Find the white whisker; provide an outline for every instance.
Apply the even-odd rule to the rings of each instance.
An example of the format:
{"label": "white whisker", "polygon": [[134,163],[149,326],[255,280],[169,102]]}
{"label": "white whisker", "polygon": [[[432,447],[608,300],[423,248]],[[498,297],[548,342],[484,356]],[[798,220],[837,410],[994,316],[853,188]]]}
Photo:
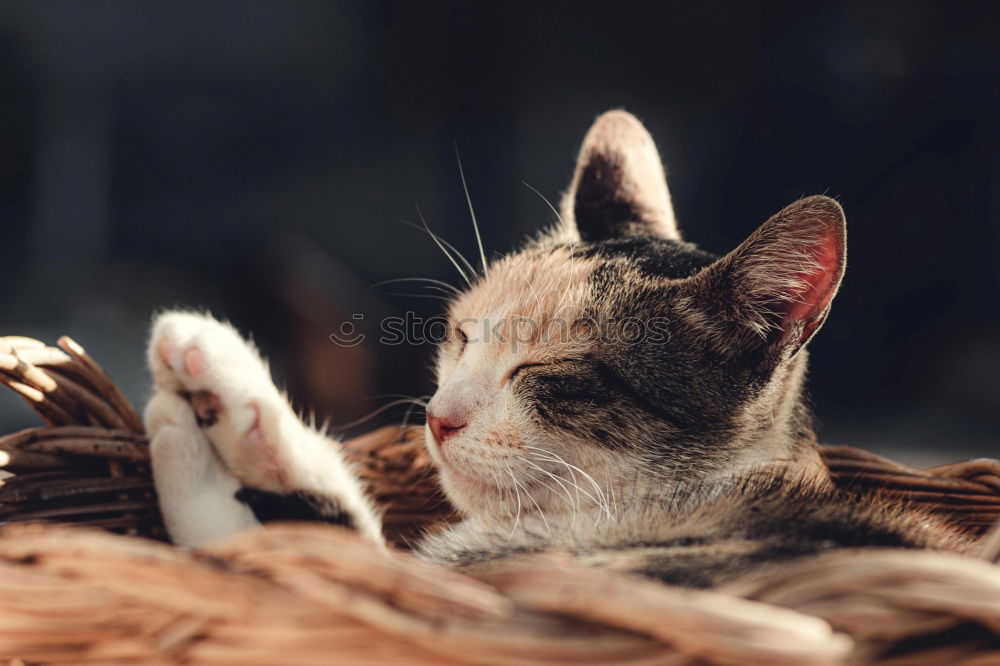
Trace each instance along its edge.
{"label": "white whisker", "polygon": [[404,430],[409,426],[409,420],[412,413],[415,408],[426,409],[426,403],[422,403],[418,401],[414,400],[407,409],[404,415],[402,426]]}
{"label": "white whisker", "polygon": [[515,482],[514,490],[516,494],[517,502],[517,507],[515,521],[510,533],[507,538],[508,543],[512,539],[517,529],[522,508],[519,489],[516,484],[516,479],[514,479],[513,473],[508,466],[507,471]]}
{"label": "white whisker", "polygon": [[516,487],[520,486],[524,491],[527,498],[535,507],[539,513],[539,514],[548,534],[551,534],[551,529],[543,511],[537,502],[526,487],[518,481],[512,471],[508,469]]}
{"label": "white whisker", "polygon": [[424,407],[427,405],[408,397],[399,400],[395,400],[380,407],[357,419],[346,424],[335,426],[335,429],[340,430],[350,429],[365,422],[391,408],[403,404],[415,404]]}
{"label": "white whisker", "polygon": [[554,214],[559,222],[561,223],[562,219],[560,214],[550,201],[539,191],[535,188],[526,182],[522,180],[522,184],[529,188],[531,190],[543,200]]}
{"label": "white whisker", "polygon": [[555,457],[544,457],[538,456],[537,460],[549,462],[554,462],[563,465],[571,475],[573,480],[563,478],[562,480],[574,488],[577,492],[577,502],[579,502],[579,494],[581,492],[596,504],[601,505],[598,499],[596,498],[583,488],[576,482],[576,474],[572,467],[564,461]]}
{"label": "white whisker", "polygon": [[615,519],[610,510],[607,497],[604,491],[591,475],[580,468],[569,463],[553,452],[529,446],[525,446],[525,448],[540,452],[545,455],[550,456],[547,460],[563,465],[572,472],[575,470],[585,477],[592,485],[595,491],[600,499],[594,497],[588,493],[582,488],[577,488],[593,500],[607,515],[610,520]]}
{"label": "white whisker", "polygon": [[614,488],[614,484],[611,482],[609,470],[606,468],[605,470],[606,482],[612,505],[613,505],[613,512],[615,516],[619,516],[617,501]]}
{"label": "white whisker", "polygon": [[418,403],[424,406],[428,404],[429,400],[432,396],[428,394],[417,396],[406,394],[388,393],[390,394],[380,394],[367,397],[373,399],[397,398],[407,399]]}
{"label": "white whisker", "polygon": [[372,285],[373,289],[387,284],[405,282],[425,282],[432,286],[436,286],[455,294],[460,294],[461,292],[458,288],[446,282],[430,278],[419,277],[399,278],[384,280]]}
{"label": "white whisker", "polygon": [[418,206],[416,208],[418,216],[425,229],[431,236],[431,237],[462,277],[466,284],[471,286],[471,282],[469,277],[451,254],[447,251],[439,238],[429,228]]}
{"label": "white whisker", "polygon": [[[554,474],[526,458],[519,456],[518,459],[549,477],[558,484],[565,494],[566,499],[572,510],[573,515],[571,527],[575,527],[578,511],[577,503],[573,502],[573,497],[564,483]],[[541,479],[535,479],[540,483],[555,494],[559,494]]]}
{"label": "white whisker", "polygon": [[400,218],[399,222],[405,225],[426,233],[433,239],[443,245],[459,259],[468,271],[470,275],[475,275],[476,271],[472,265],[462,253],[457,248],[442,237],[436,234],[428,228]]}
{"label": "white whisker", "polygon": [[408,298],[422,298],[438,300],[448,303],[451,303],[453,297],[450,295],[445,296],[434,294],[418,294],[398,292],[383,292],[387,295]]}
{"label": "white whisker", "polygon": [[482,263],[483,274],[487,273],[487,263],[482,240],[477,220],[474,211],[469,190],[460,158],[457,140],[454,144],[457,163],[463,188],[467,202],[478,246],[480,256]]}
{"label": "white whisker", "polygon": [[523,279],[526,285],[532,293],[537,302],[541,302],[541,298],[538,292],[534,287],[534,286],[529,279],[527,275],[522,275]]}

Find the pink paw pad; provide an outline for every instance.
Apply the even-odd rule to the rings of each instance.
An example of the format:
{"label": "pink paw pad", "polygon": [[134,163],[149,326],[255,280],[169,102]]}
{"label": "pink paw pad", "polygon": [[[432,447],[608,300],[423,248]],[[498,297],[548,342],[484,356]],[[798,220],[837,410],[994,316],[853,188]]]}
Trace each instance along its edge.
{"label": "pink paw pad", "polygon": [[196,391],[188,396],[189,401],[195,414],[197,423],[202,427],[207,427],[215,425],[223,408],[221,401],[217,395],[208,391]]}
{"label": "pink paw pad", "polygon": [[251,403],[247,406],[254,414],[254,419],[252,424],[245,436],[248,444],[257,447],[264,447],[265,443],[260,425],[260,409],[256,404]]}
{"label": "pink paw pad", "polygon": [[245,442],[251,447],[255,448],[273,474],[279,485],[287,486],[287,480],[286,475],[279,462],[276,450],[265,439],[260,420],[260,409],[258,405],[251,402],[248,406],[254,413],[254,419],[252,425],[245,435]]}
{"label": "pink paw pad", "polygon": [[185,352],[183,356],[183,361],[184,369],[188,375],[194,378],[198,378],[204,374],[206,370],[206,363],[204,355],[198,347],[192,347]]}
{"label": "pink paw pad", "polygon": [[156,348],[158,354],[161,360],[168,368],[172,368],[171,359],[175,351],[175,348],[168,338],[163,338],[157,343]]}

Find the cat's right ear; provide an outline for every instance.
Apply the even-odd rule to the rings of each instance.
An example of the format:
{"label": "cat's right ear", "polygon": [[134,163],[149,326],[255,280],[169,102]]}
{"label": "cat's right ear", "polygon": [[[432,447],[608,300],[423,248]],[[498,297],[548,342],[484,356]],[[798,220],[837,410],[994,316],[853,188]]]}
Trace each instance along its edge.
{"label": "cat's right ear", "polygon": [[562,202],[562,220],[584,241],[593,242],[635,235],[649,235],[676,240],[680,239],[661,160],[652,138],[638,119],[623,110],[608,111],[597,118],[588,132],[582,145],[572,183]]}

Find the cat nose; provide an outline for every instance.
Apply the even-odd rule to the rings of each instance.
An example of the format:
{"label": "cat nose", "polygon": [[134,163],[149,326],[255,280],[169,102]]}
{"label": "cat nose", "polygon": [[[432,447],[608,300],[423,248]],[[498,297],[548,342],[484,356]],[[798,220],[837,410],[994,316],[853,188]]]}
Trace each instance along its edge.
{"label": "cat nose", "polygon": [[427,422],[436,441],[439,446],[443,446],[445,441],[452,436],[456,434],[464,428],[467,424],[462,420],[456,419],[452,417],[442,416],[438,416],[428,412],[427,417]]}

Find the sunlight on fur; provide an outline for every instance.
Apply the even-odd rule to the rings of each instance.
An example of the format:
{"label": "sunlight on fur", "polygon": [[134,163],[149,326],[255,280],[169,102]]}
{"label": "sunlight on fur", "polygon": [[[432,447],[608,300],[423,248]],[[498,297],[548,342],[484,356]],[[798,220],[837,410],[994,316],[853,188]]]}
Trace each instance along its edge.
{"label": "sunlight on fur", "polygon": [[[682,240],[655,142],[637,119],[621,110],[601,115],[586,136],[556,224],[510,256],[487,263],[468,189],[462,177],[480,255],[478,268],[427,229],[466,284],[464,291],[438,282],[448,299],[449,337],[438,348],[436,392],[427,404],[427,445],[448,496],[465,520],[426,539],[416,548],[420,557],[460,567],[482,567],[529,553],[562,551],[590,566],[630,572],[681,585],[712,586],[748,571],[831,549],[877,547],[967,549],[970,542],[921,512],[834,489],[818,456],[811,416],[802,396],[808,343],[826,319],[843,276],[846,259],[845,215],[838,203],[824,196],[807,197],[782,209],[727,255],[718,257]],[[379,518],[335,441],[300,420],[273,382],[260,354],[230,327],[205,314],[169,312],[156,317],[147,355],[156,388],[146,410],[155,480],[168,530],[176,543],[193,546],[246,529],[295,505],[295,513],[354,528],[380,544]]]}

